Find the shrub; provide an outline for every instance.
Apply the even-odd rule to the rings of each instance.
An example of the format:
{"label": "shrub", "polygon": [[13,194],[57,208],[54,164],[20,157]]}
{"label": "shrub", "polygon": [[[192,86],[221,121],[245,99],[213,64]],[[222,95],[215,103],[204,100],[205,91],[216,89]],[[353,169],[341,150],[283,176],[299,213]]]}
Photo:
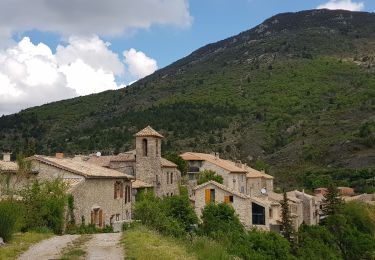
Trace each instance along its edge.
{"label": "shrub", "polygon": [[215,238],[228,237],[232,235],[244,234],[244,229],[238,217],[235,213],[235,211],[232,207],[228,205],[223,203],[217,204],[210,203],[203,209],[201,219],[202,219],[202,223],[200,227],[202,232],[210,237]]}
{"label": "shrub", "polygon": [[22,192],[24,200],[23,201],[25,205],[26,214],[27,218],[25,218],[26,222],[26,227],[29,229],[39,227],[47,227],[57,234],[61,234],[63,229],[64,219],[64,210],[67,200],[64,183],[60,180],[56,179],[57,180],[41,182],[37,180],[28,185]]}
{"label": "shrub", "polygon": [[210,170],[204,170],[199,173],[198,185],[209,181],[212,180],[222,184],[223,182],[223,177],[219,175],[215,172]]}
{"label": "shrub", "polygon": [[21,218],[19,205],[16,204],[20,204],[12,200],[3,200],[5,201],[0,201],[0,237],[2,237],[6,243],[8,241],[12,238],[13,233],[17,230],[17,223],[20,219]]}
{"label": "shrub", "polygon": [[[159,198],[155,198],[152,193],[143,193],[139,198],[138,202],[136,202],[134,210],[134,215],[135,219],[140,220],[142,224],[147,226],[164,234],[173,236],[178,237],[182,236],[186,234],[186,228],[185,223],[188,219],[181,215],[179,209],[174,209],[175,203],[168,205],[167,199],[163,200]],[[186,212],[185,210],[181,210],[181,212]]]}

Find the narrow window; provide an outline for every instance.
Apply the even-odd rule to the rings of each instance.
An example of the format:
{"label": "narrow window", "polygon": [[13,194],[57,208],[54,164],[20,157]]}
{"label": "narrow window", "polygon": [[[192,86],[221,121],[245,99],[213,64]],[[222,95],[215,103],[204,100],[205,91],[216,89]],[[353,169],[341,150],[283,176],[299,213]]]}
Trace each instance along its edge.
{"label": "narrow window", "polygon": [[233,203],[233,196],[229,196],[229,202],[232,203]]}
{"label": "narrow window", "polygon": [[215,201],[215,189],[210,189],[210,202],[214,203]]}
{"label": "narrow window", "polygon": [[173,172],[171,172],[170,175],[170,183],[173,184]]}
{"label": "narrow window", "polygon": [[147,139],[143,139],[142,141],[143,155],[143,156],[147,157],[148,155],[148,144]]}
{"label": "narrow window", "polygon": [[156,155],[159,155],[159,141],[160,140],[156,139]]}
{"label": "narrow window", "polygon": [[270,207],[269,212],[269,218],[272,218],[272,209]]}
{"label": "narrow window", "polygon": [[167,184],[169,184],[169,172],[167,172]]}

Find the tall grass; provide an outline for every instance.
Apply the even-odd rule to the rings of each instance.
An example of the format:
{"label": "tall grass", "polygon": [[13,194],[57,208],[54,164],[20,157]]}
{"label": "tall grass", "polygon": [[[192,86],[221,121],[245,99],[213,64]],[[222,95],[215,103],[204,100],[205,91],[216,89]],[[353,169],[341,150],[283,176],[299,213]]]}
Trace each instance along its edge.
{"label": "tall grass", "polygon": [[2,237],[5,242],[7,242],[11,239],[14,232],[17,231],[18,227],[18,223],[20,222],[21,218],[21,212],[22,212],[20,203],[15,202],[17,201],[9,200],[2,200],[4,201],[0,201],[0,237]]}

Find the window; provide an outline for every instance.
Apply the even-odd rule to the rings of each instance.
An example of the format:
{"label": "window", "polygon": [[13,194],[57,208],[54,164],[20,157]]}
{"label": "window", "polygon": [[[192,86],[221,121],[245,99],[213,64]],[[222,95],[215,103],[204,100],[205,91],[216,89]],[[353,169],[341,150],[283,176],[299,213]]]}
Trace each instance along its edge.
{"label": "window", "polygon": [[167,184],[169,184],[169,172],[167,172]]}
{"label": "window", "polygon": [[116,221],[119,221],[120,219],[120,214],[116,214]]}
{"label": "window", "polygon": [[265,225],[265,208],[255,203],[252,203],[252,221],[253,225]]}
{"label": "window", "polygon": [[233,203],[233,196],[229,195],[230,196],[224,196],[224,203],[229,204],[229,203]]}
{"label": "window", "polygon": [[244,193],[245,189],[244,191],[244,186],[241,186],[241,193]]}
{"label": "window", "polygon": [[170,184],[173,184],[173,172],[171,172],[170,175]]}
{"label": "window", "polygon": [[148,155],[148,143],[147,139],[143,139],[142,142],[143,156],[147,157]]}
{"label": "window", "polygon": [[131,201],[131,187],[129,186],[125,186],[125,203],[130,203]]}
{"label": "window", "polygon": [[156,155],[159,155],[159,141],[160,140],[156,139]]}
{"label": "window", "polygon": [[213,202],[214,204],[215,200],[215,189],[206,189],[205,192],[205,203],[208,204]]}
{"label": "window", "polygon": [[271,207],[269,210],[269,218],[272,218],[273,217],[272,214],[273,213]]}
{"label": "window", "polygon": [[114,199],[121,198],[123,198],[124,193],[123,195],[124,190],[123,183],[119,181],[116,181],[114,185]]}

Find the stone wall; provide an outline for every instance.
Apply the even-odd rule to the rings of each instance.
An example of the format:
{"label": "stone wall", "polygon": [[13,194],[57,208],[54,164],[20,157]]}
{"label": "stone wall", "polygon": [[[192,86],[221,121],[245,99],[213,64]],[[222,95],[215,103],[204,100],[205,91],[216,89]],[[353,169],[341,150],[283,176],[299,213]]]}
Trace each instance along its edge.
{"label": "stone wall", "polygon": [[[119,179],[86,179],[83,183],[79,184],[73,191],[72,194],[74,197],[74,204],[75,208],[74,212],[77,224],[81,224],[82,215],[85,220],[85,224],[90,224],[91,220],[91,211],[95,208],[100,207],[103,211],[103,219],[105,223],[109,225],[111,216],[119,214],[119,221],[129,221],[131,218],[131,202],[125,203],[125,189],[126,185],[131,186],[131,182]],[[114,199],[114,189],[116,181],[122,181],[124,184],[124,194],[123,198]],[[112,221],[117,221],[115,216]]]}
{"label": "stone wall", "polygon": [[[162,173],[160,177],[160,185],[156,186],[156,194],[159,196],[164,196],[179,195],[179,187],[181,179],[181,174],[177,168],[167,167],[163,167],[162,169]],[[172,179],[173,177],[172,184],[170,178],[171,174],[173,176]],[[169,177],[169,180],[166,179]]]}
{"label": "stone wall", "polygon": [[[206,205],[205,198],[205,189],[215,189],[215,202],[220,203],[224,202],[224,196],[234,195],[224,190],[220,189],[216,186],[208,183],[208,185],[196,190],[195,191],[195,210],[196,214],[200,217],[202,213],[202,211]],[[250,228],[252,223],[251,220],[251,203],[249,199],[245,199],[238,196],[233,196],[233,201],[232,205],[238,215],[241,222],[245,227]]]}
{"label": "stone wall", "polygon": [[[160,149],[161,141],[159,138],[151,137],[136,137],[136,178],[154,186],[154,187],[161,181],[158,179],[162,178],[161,159],[161,151]],[[147,140],[147,156],[144,156],[143,149],[143,143],[142,143],[144,139]],[[159,195],[157,190],[155,189],[155,194]],[[157,148],[156,142],[159,142],[158,149]]]}

